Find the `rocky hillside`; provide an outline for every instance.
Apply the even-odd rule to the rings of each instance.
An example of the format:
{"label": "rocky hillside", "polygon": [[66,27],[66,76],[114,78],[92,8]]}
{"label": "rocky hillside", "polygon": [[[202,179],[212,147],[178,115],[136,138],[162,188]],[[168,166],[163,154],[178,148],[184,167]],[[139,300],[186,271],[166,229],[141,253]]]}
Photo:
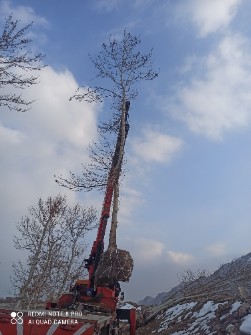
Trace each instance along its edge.
{"label": "rocky hillside", "polygon": [[195,335],[216,334],[220,335],[227,334],[235,335],[240,334],[251,334],[251,252],[227,264],[222,265],[219,269],[209,276],[201,276],[199,279],[181,284],[165,294],[165,300],[156,306],[148,307],[142,306],[138,311],[138,325],[137,334],[146,335],[150,334],[173,335]]}
{"label": "rocky hillside", "polygon": [[150,296],[147,296],[143,299],[138,302],[139,305],[150,306],[154,305],[158,305],[165,301],[167,296],[167,292],[161,292],[163,293],[159,293],[155,298]]}

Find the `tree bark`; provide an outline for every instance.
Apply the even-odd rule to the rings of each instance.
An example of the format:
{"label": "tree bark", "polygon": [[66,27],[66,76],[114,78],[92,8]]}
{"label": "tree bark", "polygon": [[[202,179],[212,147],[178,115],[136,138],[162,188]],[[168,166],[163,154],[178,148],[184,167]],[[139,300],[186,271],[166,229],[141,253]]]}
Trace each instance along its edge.
{"label": "tree bark", "polygon": [[[116,233],[118,222],[118,218],[117,220],[118,215],[119,205],[119,176],[120,176],[123,159],[126,136],[125,128],[126,124],[126,116],[125,97],[123,100],[121,118],[120,134],[117,136],[120,136],[119,150],[118,155],[118,159],[116,167],[114,168],[113,183],[114,190],[113,195],[113,203],[112,218],[110,231],[109,238],[109,242],[108,249],[113,248],[117,248],[116,239]],[[115,149],[115,155],[117,154]]]}
{"label": "tree bark", "polygon": [[117,182],[114,186],[113,206],[112,216],[110,233],[109,236],[109,242],[108,249],[111,248],[117,248],[116,239],[116,233],[118,221],[117,220],[118,211],[119,203],[118,198],[119,200],[119,185]]}

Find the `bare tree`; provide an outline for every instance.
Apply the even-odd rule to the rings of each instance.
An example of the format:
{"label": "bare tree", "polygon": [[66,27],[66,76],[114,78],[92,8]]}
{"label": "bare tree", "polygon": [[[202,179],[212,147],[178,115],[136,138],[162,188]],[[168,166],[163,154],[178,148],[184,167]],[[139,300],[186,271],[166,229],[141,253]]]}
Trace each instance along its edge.
{"label": "bare tree", "polygon": [[[145,54],[139,51],[141,41],[139,37],[135,36],[124,30],[122,39],[110,38],[109,43],[103,43],[101,50],[96,57],[89,56],[96,70],[96,81],[101,81],[100,85],[84,88],[84,92],[80,87],[71,99],[75,99],[79,101],[96,102],[105,100],[110,103],[111,108],[104,118],[98,123],[98,129],[100,136],[100,141],[90,146],[90,155],[91,163],[87,164],[83,164],[83,170],[80,176],[71,171],[68,179],[62,176],[56,177],[56,181],[62,186],[75,190],[82,190],[89,191],[95,189],[104,190],[112,163],[115,147],[118,143],[117,139],[120,131],[125,131],[121,127],[122,116],[128,132],[129,126],[129,122],[128,113],[130,102],[136,98],[138,94],[136,84],[144,80],[152,80],[158,76],[158,73],[152,69],[152,50]],[[120,140],[124,145],[125,139],[122,133]]]}
{"label": "bare tree", "polygon": [[45,201],[39,199],[37,206],[33,206],[29,208],[29,214],[22,218],[17,226],[19,234],[14,237],[14,241],[15,247],[19,250],[26,251],[28,258],[24,261],[19,261],[13,265],[13,272],[12,283],[17,293],[19,300],[18,305],[21,307],[35,307],[39,300],[47,298],[56,299],[67,287],[72,278],[83,274],[84,268],[84,252],[86,247],[85,238],[87,232],[96,226],[96,211],[92,208],[81,208],[79,204],[72,206],[68,205],[66,197],[59,195],[54,197],[50,197]]}
{"label": "bare tree", "polygon": [[[20,28],[20,21],[13,19],[11,14],[6,20],[4,25],[2,34],[0,36],[0,87],[1,91],[0,96],[0,106],[5,106],[10,110],[14,110],[20,112],[24,112],[28,110],[32,102],[26,100],[22,97],[21,90],[37,83],[38,76],[37,71],[41,70],[44,66],[41,62],[45,56],[40,53],[34,54],[30,47],[32,41],[28,36],[28,32],[32,25],[32,23]],[[14,89],[18,92],[16,93],[8,93]]]}
{"label": "bare tree", "polygon": [[111,110],[105,119],[101,120],[98,125],[98,130],[102,141],[90,147],[90,153],[91,163],[83,165],[83,171],[81,176],[71,172],[69,178],[60,177],[56,179],[59,184],[74,190],[82,190],[89,191],[95,189],[103,190],[109,183],[113,183],[113,200],[112,219],[109,240],[108,250],[105,252],[100,260],[96,273],[100,280],[112,283],[118,280],[126,281],[130,278],[133,265],[133,261],[130,255],[127,251],[117,249],[116,238],[116,234],[118,219],[117,220],[119,205],[119,184],[124,157],[125,144],[129,128],[129,113],[130,101],[134,100],[138,94],[136,84],[141,81],[155,79],[158,74],[152,68],[152,49],[149,53],[144,54],[139,51],[140,39],[124,30],[122,40],[110,38],[109,43],[103,43],[101,52],[95,57],[89,56],[96,70],[96,81],[102,80],[106,82],[96,86],[85,88],[83,92],[81,87],[72,98],[80,101],[95,102],[106,100],[110,102]]}

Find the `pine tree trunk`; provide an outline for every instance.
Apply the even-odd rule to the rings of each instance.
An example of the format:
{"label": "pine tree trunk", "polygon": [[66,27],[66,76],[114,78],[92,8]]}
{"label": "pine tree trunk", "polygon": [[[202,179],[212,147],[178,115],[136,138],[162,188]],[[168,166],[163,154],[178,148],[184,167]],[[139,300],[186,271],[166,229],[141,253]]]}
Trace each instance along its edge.
{"label": "pine tree trunk", "polygon": [[113,206],[112,215],[111,227],[109,237],[109,242],[108,249],[113,248],[117,248],[116,239],[116,233],[118,221],[117,220],[118,211],[119,203],[118,205],[119,193],[119,185],[117,182],[114,186]]}
{"label": "pine tree trunk", "polygon": [[118,249],[116,242],[116,233],[118,221],[117,217],[119,208],[119,180],[123,159],[125,142],[126,138],[126,114],[127,112],[124,99],[121,116],[120,131],[119,131],[117,143],[114,155],[116,166],[114,169],[113,178],[113,202],[112,219],[110,232],[109,237],[109,243],[107,251],[104,252],[101,259],[96,271],[95,285],[115,285],[119,281],[128,282],[131,276],[133,268],[133,260],[129,252],[125,250]]}
{"label": "pine tree trunk", "polygon": [[119,204],[119,176],[120,176],[123,159],[124,153],[124,149],[126,137],[125,131],[126,115],[125,98],[123,101],[121,117],[120,134],[120,138],[119,149],[117,165],[114,169],[114,173],[113,180],[114,185],[113,202],[112,219],[109,237],[109,242],[108,249],[113,248],[117,248],[116,239],[116,233],[118,221],[117,216],[118,216]]}

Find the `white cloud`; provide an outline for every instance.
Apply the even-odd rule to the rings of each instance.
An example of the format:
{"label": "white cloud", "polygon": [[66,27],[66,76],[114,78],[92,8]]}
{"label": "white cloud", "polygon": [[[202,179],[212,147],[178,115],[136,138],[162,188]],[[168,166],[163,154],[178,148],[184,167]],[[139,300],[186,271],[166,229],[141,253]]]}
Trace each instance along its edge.
{"label": "white cloud", "polygon": [[131,225],[134,221],[132,217],[134,210],[143,204],[144,202],[143,194],[135,189],[129,186],[125,185],[123,185],[121,189],[121,202],[119,210],[119,223],[125,224],[129,224]]}
{"label": "white cloud", "polygon": [[[40,83],[24,91],[24,97],[30,100],[39,99],[34,102],[30,111],[23,113],[11,112],[2,108],[0,118],[0,138],[1,170],[0,201],[2,205],[1,217],[6,226],[5,233],[10,234],[19,218],[26,213],[27,207],[36,202],[39,196],[45,197],[59,192],[68,193],[71,198],[76,198],[76,194],[60,187],[54,181],[54,174],[68,176],[68,170],[76,171],[84,161],[88,159],[87,148],[90,142],[96,135],[96,122],[99,105],[75,102],[69,102],[69,97],[78,86],[74,78],[69,71],[59,72],[54,71],[50,66],[41,71]],[[6,236],[5,240],[10,240]]]}
{"label": "white cloud", "polygon": [[154,260],[154,259],[162,256],[164,249],[164,244],[160,242],[155,240],[151,240],[143,238],[138,238],[134,240],[134,244],[135,248],[134,250],[135,254],[135,257],[141,261],[150,261]]}
{"label": "white cloud", "polygon": [[206,247],[206,250],[210,255],[215,256],[222,256],[226,254],[226,245],[223,243],[216,243],[212,245]]}
{"label": "white cloud", "polygon": [[242,0],[203,0],[189,0],[181,4],[178,8],[178,14],[186,18],[190,18],[197,27],[198,29],[198,34],[200,37],[204,37],[221,29],[228,27],[236,14],[238,6],[241,4]]}
{"label": "white cloud", "polygon": [[172,251],[168,251],[167,254],[169,258],[173,263],[180,264],[185,264],[189,263],[193,260],[193,256],[187,253],[177,252]]}
{"label": "white cloud", "polygon": [[179,86],[176,90],[176,96],[173,103],[167,105],[165,110],[172,111],[177,118],[182,119],[193,132],[202,134],[214,139],[221,138],[224,132],[249,125],[251,119],[251,115],[250,111],[251,101],[250,89],[251,85],[251,71],[250,48],[249,41],[237,34],[232,34],[223,38],[216,49],[207,57],[203,59],[197,65],[193,67],[194,74],[188,83]]}
{"label": "white cloud", "polygon": [[124,1],[125,0],[98,0],[96,4],[97,8],[100,9],[108,11],[111,11],[118,8]]}
{"label": "white cloud", "polygon": [[59,193],[66,194],[70,202],[77,201],[77,193],[72,192],[57,185],[54,180],[54,174],[68,177],[68,170],[77,171],[82,163],[88,159],[87,147],[89,143],[96,135],[96,122],[99,105],[75,102],[69,102],[69,98],[79,86],[69,71],[57,72],[50,67],[41,70],[41,74],[38,84],[23,91],[24,97],[30,100],[36,100],[33,104],[31,110],[25,113],[12,112],[2,107],[0,115],[0,139],[1,173],[0,195],[1,215],[0,254],[7,255],[8,262],[3,263],[4,271],[0,289],[6,294],[8,279],[11,270],[9,264],[19,257],[12,244],[13,235],[16,231],[16,225],[22,216],[26,214],[29,206],[36,204],[39,197],[45,198]]}
{"label": "white cloud", "polygon": [[34,22],[34,24],[46,27],[48,26],[48,21],[43,17],[36,15],[32,7],[20,5],[15,7],[13,6],[11,1],[5,0],[0,2],[0,17],[3,19],[11,14],[13,14],[14,18],[19,20],[23,23],[21,24],[27,25],[31,23],[32,22]]}
{"label": "white cloud", "polygon": [[183,65],[178,68],[178,71],[180,74],[184,74],[190,72],[199,60],[195,55],[190,55],[192,56],[187,57],[185,60]]}
{"label": "white cloud", "polygon": [[132,143],[132,147],[135,154],[140,158],[147,162],[156,162],[161,163],[170,161],[175,153],[181,149],[183,143],[181,139],[164,134],[153,130],[149,128],[144,132],[143,137],[134,139]]}
{"label": "white cloud", "polygon": [[137,8],[135,9],[145,8],[149,5],[153,3],[155,1],[151,0],[135,0],[132,2],[133,6],[133,7]]}
{"label": "white cloud", "polygon": [[58,150],[63,149],[63,144],[79,147],[84,147],[88,146],[90,139],[94,137],[96,122],[96,112],[97,106],[86,103],[81,103],[74,101],[69,102],[69,97],[73,94],[77,87],[77,83],[71,73],[67,70],[60,72],[55,72],[51,67],[47,67],[43,70],[39,79],[40,83],[29,90],[30,94],[39,100],[33,104],[38,111],[35,117],[40,126],[44,128],[43,133],[37,134],[36,129],[30,126],[29,130],[35,136],[47,136],[58,144]]}
{"label": "white cloud", "polygon": [[14,145],[22,143],[25,138],[25,136],[19,131],[14,129],[6,128],[1,124],[0,125],[0,147],[2,146],[9,145],[13,144]]}

